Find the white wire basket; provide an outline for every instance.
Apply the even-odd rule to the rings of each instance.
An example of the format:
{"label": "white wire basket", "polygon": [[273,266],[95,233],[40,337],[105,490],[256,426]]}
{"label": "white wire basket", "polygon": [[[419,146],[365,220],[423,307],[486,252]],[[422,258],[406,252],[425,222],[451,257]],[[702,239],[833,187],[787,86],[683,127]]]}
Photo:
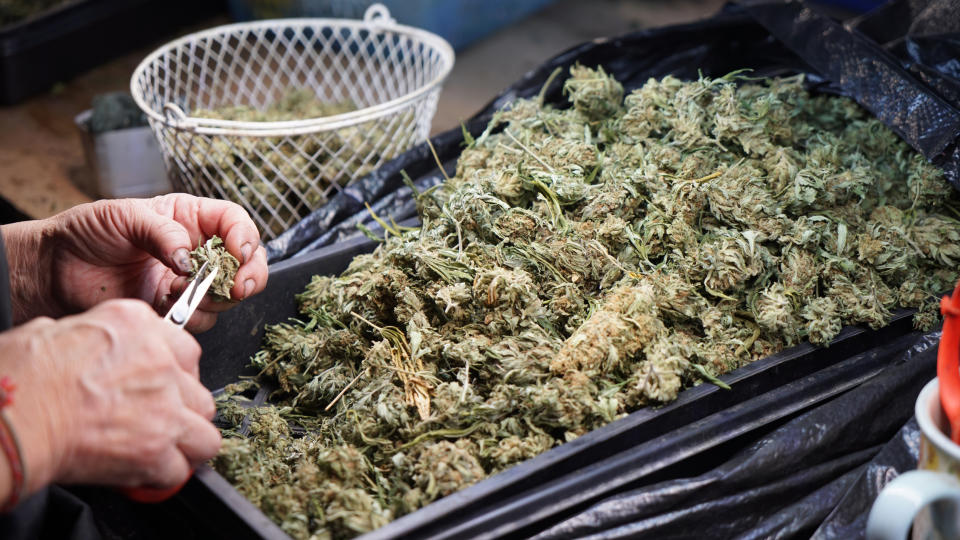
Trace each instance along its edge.
{"label": "white wire basket", "polygon": [[[227,25],[188,35],[153,51],[136,69],[131,80],[131,94],[147,115],[175,189],[199,195],[236,201],[248,210],[266,239],[271,239],[329,200],[340,189],[427,138],[442,84],[455,62],[451,46],[438,35],[395,23],[384,6],[377,3],[366,10],[363,20],[331,19],[282,19]],[[205,111],[242,105],[259,112],[284,99],[292,91],[309,92],[320,102],[345,105],[347,112],[325,116],[266,121],[211,119]]]}

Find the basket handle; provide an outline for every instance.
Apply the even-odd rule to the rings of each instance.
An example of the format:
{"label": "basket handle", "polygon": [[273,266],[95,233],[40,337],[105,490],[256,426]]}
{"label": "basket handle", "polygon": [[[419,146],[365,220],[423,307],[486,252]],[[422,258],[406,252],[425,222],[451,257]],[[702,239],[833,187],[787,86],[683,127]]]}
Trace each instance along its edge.
{"label": "basket handle", "polygon": [[194,131],[197,126],[197,122],[193,119],[187,116],[181,107],[172,102],[166,102],[163,108],[166,117],[169,123],[174,127],[181,130],[190,131]]}
{"label": "basket handle", "polygon": [[395,25],[397,21],[391,17],[389,10],[384,4],[378,3],[373,3],[365,11],[363,18],[364,22],[369,24],[384,25],[390,26]]}

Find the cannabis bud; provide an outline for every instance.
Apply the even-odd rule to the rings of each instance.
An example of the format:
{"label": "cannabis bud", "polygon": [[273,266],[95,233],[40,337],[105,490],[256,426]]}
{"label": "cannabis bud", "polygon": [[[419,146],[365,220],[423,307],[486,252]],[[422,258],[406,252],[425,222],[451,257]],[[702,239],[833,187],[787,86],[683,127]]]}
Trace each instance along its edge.
{"label": "cannabis bud", "polygon": [[190,253],[192,268],[191,278],[196,277],[196,274],[204,263],[208,263],[209,270],[216,267],[220,269],[208,292],[216,301],[227,301],[231,300],[230,291],[234,285],[234,278],[240,265],[238,260],[227,251],[223,244],[222,239],[217,236],[213,236]]}

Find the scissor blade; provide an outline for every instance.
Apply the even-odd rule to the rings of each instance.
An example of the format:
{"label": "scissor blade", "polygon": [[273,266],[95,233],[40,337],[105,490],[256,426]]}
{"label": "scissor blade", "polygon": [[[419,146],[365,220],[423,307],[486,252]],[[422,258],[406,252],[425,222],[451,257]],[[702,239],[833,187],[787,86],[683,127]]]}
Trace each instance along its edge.
{"label": "scissor blade", "polygon": [[[212,284],[218,273],[219,267],[214,267],[204,278],[203,280],[199,282],[195,279],[189,283],[183,293],[164,318],[181,328],[185,326],[194,312],[202,301],[204,296]],[[196,274],[199,278],[207,264],[206,262]]]}
{"label": "scissor blade", "polygon": [[211,286],[218,273],[219,269],[218,267],[214,267],[201,282],[194,287],[189,293],[187,301],[188,311],[189,315],[192,315],[197,308]]}
{"label": "scissor blade", "polygon": [[[197,293],[197,281],[203,276],[205,276],[204,271],[207,267],[209,263],[205,261],[204,263],[197,272],[194,277],[194,278],[188,285],[181,296],[186,298],[186,305],[189,306],[192,304]],[[202,298],[202,293],[200,297]]]}

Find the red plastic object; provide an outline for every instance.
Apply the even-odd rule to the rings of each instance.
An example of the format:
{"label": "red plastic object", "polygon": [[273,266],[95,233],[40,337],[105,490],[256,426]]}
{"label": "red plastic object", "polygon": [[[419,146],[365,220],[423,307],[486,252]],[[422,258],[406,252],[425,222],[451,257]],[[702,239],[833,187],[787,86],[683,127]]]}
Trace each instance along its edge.
{"label": "red plastic object", "polygon": [[141,503],[159,503],[167,500],[179,492],[188,481],[193,472],[191,471],[190,476],[178,485],[168,488],[128,487],[119,488],[119,491],[132,500]]}
{"label": "red plastic object", "polygon": [[939,386],[941,405],[949,420],[951,431],[950,435],[953,442],[960,444],[960,283],[958,283],[951,297],[944,297],[941,301],[941,311],[944,317],[944,323],[938,353],[937,374],[939,382]]}

